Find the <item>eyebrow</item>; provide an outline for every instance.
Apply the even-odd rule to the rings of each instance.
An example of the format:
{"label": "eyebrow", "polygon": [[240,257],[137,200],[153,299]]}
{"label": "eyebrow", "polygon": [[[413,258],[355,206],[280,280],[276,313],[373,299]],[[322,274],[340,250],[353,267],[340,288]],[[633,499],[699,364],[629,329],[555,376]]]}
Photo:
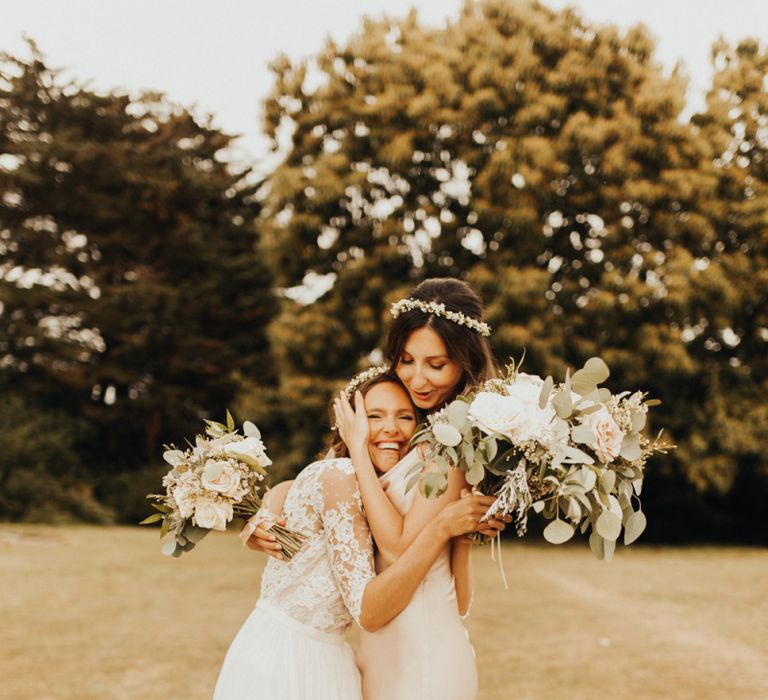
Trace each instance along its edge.
{"label": "eyebrow", "polygon": [[[450,360],[450,357],[447,355],[439,355],[435,356],[429,356],[425,359],[430,360],[436,360],[441,359],[446,360]],[[403,355],[407,354],[413,357],[413,354],[407,351],[408,350],[403,350]]]}

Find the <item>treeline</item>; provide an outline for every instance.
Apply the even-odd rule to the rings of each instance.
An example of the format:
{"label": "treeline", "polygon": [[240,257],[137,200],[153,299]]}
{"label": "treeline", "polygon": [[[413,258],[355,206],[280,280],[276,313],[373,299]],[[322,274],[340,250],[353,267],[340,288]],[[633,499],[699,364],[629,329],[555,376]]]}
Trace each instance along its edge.
{"label": "treeline", "polygon": [[160,445],[193,435],[201,417],[221,415],[227,406],[260,425],[282,474],[291,474],[316,455],[327,432],[326,400],[345,378],[378,357],[391,303],[426,276],[467,277],[486,299],[497,357],[525,355],[528,370],[558,374],[597,353],[610,364],[616,386],[642,387],[663,401],[651,430],[663,426],[678,449],[651,465],[644,496],[649,539],[768,542],[762,513],[768,504],[768,137],[768,50],[754,40],[713,46],[715,73],[705,112],[684,118],[685,79],[678,71],[666,76],[653,57],[653,41],[645,30],[592,25],[571,10],[555,12],[535,2],[469,1],[455,21],[439,29],[425,27],[416,19],[368,21],[344,47],[329,43],[319,55],[298,64],[281,57],[274,62],[275,87],[265,106],[267,135],[293,134],[284,161],[263,182],[227,166],[221,154],[231,138],[159,95],[95,94],[77,83],[64,83],[35,50],[29,60],[5,56],[0,74],[0,418],[0,515],[15,519],[79,518],[132,521],[144,511],[142,495],[158,485]]}

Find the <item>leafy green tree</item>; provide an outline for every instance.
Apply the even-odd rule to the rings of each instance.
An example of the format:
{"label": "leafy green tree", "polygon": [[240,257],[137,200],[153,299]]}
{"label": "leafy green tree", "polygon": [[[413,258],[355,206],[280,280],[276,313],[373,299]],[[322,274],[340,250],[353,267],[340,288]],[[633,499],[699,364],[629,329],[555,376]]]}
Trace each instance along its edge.
{"label": "leafy green tree", "polygon": [[0,366],[10,387],[40,400],[43,406],[85,419],[91,430],[75,447],[80,459],[95,475],[116,474],[156,460],[163,441],[179,441],[197,430],[203,415],[222,414],[244,376],[257,383],[271,380],[265,327],[275,311],[269,269],[255,250],[258,183],[248,171],[233,172],[221,156],[233,138],[159,95],[100,94],[62,78],[32,45],[29,60],[3,56],[0,70]]}
{"label": "leafy green tree", "polygon": [[[616,386],[642,387],[665,401],[656,418],[681,448],[659,463],[652,498],[661,503],[665,486],[673,484],[688,513],[708,513],[707,499],[714,499],[722,516],[731,506],[718,501],[748,464],[766,464],[758,442],[768,422],[755,405],[755,387],[738,380],[764,363],[763,287],[750,285],[742,274],[765,275],[765,260],[753,257],[764,231],[763,209],[742,196],[746,185],[765,180],[765,162],[756,146],[736,146],[753,155],[748,181],[728,174],[720,156],[733,116],[709,116],[711,128],[683,119],[685,80],[679,70],[666,77],[654,59],[654,41],[641,26],[623,33],[610,26],[593,26],[572,10],[553,11],[536,2],[467,1],[458,19],[441,29],[421,27],[414,12],[403,20],[368,21],[345,47],[330,42],[316,58],[295,64],[283,57],[274,62],[275,91],[266,104],[266,130],[276,142],[287,133],[292,141],[284,161],[271,176],[264,211],[264,248],[282,290],[306,290],[319,280],[327,287],[316,300],[286,298],[270,333],[281,382],[265,402],[291,468],[296,468],[319,448],[325,428],[320,400],[381,346],[388,304],[425,276],[467,276],[488,302],[495,349],[500,359],[527,349],[526,368],[558,374],[597,353],[609,361]],[[765,97],[758,51],[752,44],[748,82],[757,106]],[[748,143],[764,136],[764,115],[746,129]],[[718,254],[742,245],[749,228],[752,248],[726,260]],[[741,211],[738,244],[732,240],[734,211]],[[673,499],[658,512],[673,518]]]}

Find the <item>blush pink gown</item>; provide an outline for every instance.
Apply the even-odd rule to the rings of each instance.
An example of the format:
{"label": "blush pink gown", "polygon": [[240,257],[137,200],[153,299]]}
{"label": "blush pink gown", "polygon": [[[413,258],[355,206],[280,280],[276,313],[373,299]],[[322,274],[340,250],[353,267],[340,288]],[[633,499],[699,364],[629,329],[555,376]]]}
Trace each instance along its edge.
{"label": "blush pink gown", "polygon": [[[450,545],[439,556],[406,608],[394,619],[374,634],[362,630],[358,662],[362,675],[364,700],[472,700],[477,697],[477,673],[474,651],[459,615],[450,561]],[[385,492],[399,512],[405,516],[417,490],[405,491],[409,471],[418,459],[415,449],[380,479]],[[389,565],[378,552],[376,559],[377,573]]]}

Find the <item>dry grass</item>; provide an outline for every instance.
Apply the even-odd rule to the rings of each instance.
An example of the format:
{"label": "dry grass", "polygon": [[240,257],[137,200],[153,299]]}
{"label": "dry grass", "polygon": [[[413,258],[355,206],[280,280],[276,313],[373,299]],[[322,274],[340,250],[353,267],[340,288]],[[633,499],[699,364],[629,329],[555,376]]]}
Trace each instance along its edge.
{"label": "dry grass", "polygon": [[[468,625],[480,668],[481,700],[667,698],[684,699],[768,698],[768,557],[763,549],[622,549],[610,566],[594,560],[585,548],[512,545],[505,547],[504,560],[511,588],[505,592],[487,550],[475,554],[476,599]],[[155,532],[133,528],[45,527],[0,525],[0,698],[7,699],[165,698],[190,700],[210,698],[225,650],[256,599],[262,557],[243,550],[232,535],[214,536],[179,561],[161,557]]]}

